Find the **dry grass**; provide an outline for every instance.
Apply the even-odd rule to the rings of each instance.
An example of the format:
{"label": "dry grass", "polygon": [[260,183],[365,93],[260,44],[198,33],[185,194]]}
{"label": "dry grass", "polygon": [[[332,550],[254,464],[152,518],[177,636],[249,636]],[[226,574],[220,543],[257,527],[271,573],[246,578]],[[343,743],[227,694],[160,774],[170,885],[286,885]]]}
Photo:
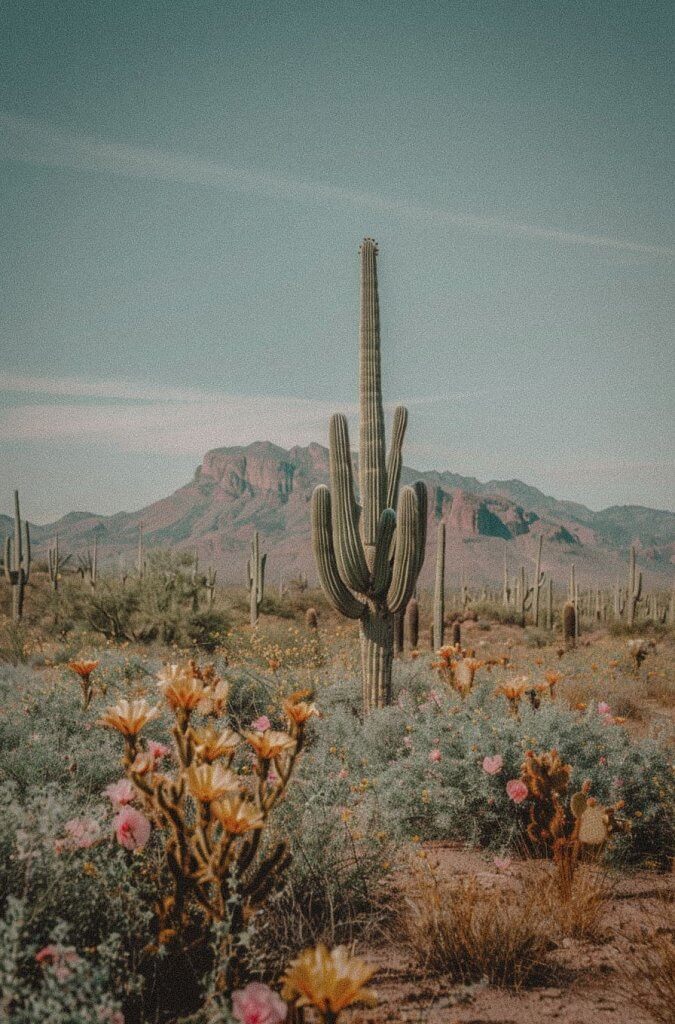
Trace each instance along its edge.
{"label": "dry grass", "polygon": [[569,895],[559,875],[559,869],[555,868],[552,873],[546,872],[540,882],[536,882],[540,909],[550,923],[552,930],[559,930],[564,936],[596,942],[604,933],[602,922],[607,904],[612,895],[613,885],[610,876],[600,867],[593,864],[580,864],[574,874]]}
{"label": "dry grass", "polygon": [[499,890],[482,888],[474,876],[453,885],[442,885],[430,870],[419,882],[416,895],[409,900],[402,918],[402,931],[405,946],[422,969],[429,974],[448,978],[455,982],[470,983],[486,978],[491,984],[515,989],[544,980],[550,973],[547,955],[552,946],[550,927],[535,902],[514,889]]}
{"label": "dry grass", "polygon": [[675,1011],[675,945],[672,928],[664,927],[653,931],[644,942],[634,948],[631,954],[630,965],[622,985],[626,995],[637,1005],[648,1012],[660,1024],[672,1024]]}

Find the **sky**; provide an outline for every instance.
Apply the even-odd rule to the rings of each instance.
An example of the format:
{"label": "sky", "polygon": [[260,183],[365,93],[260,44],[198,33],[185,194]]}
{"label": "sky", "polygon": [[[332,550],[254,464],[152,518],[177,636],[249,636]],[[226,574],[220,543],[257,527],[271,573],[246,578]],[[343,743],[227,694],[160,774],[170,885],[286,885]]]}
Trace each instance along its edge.
{"label": "sky", "polygon": [[520,478],[550,494],[598,507],[626,503],[675,508],[673,281],[675,238],[673,211],[673,6],[664,2],[501,0],[321,3],[115,0],[4,0],[0,18],[0,510],[9,511],[13,488],[20,488],[24,516],[43,523],[74,509],[105,513],[138,508],[187,482],[207,449],[265,439],[286,446],[326,440],[330,412],[347,411],[357,437],[358,244],[365,234],[378,240],[385,402],[410,406],[405,463],[494,479]]}

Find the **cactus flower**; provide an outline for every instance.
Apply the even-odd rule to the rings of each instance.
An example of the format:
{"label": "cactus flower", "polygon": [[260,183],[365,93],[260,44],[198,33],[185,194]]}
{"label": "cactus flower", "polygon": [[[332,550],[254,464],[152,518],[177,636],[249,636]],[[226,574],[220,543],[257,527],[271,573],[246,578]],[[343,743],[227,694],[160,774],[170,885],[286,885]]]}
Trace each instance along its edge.
{"label": "cactus flower", "polygon": [[281,1024],[287,1017],[288,1007],[275,992],[266,985],[259,982],[251,982],[244,989],[235,991],[232,996],[232,1012],[235,1020],[241,1024]]}
{"label": "cactus flower", "polygon": [[503,759],[501,755],[497,754],[490,756],[485,756],[482,763],[482,767],[484,772],[489,775],[496,775],[502,770],[503,764]]}
{"label": "cactus flower", "polygon": [[133,851],[143,848],[150,837],[151,827],[149,820],[140,812],[131,806],[125,805],[118,813],[113,820],[113,824],[119,843],[127,849]]}
{"label": "cactus flower", "polygon": [[518,779],[512,779],[507,782],[506,787],[506,791],[509,798],[516,804],[520,804],[528,797],[528,789],[525,783]]}

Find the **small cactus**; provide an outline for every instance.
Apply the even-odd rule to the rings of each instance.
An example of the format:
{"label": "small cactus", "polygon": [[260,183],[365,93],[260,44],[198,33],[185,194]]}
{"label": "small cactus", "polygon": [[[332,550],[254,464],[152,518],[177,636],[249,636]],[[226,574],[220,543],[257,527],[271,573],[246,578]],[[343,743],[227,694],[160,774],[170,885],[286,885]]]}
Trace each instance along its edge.
{"label": "small cactus", "polygon": [[309,629],[316,630],[318,629],[318,613],[314,607],[311,607],[306,610],[305,617],[305,621],[306,625]]}
{"label": "small cactus", "polygon": [[460,620],[456,619],[453,623],[452,628],[452,644],[456,646],[461,644],[461,627]]}

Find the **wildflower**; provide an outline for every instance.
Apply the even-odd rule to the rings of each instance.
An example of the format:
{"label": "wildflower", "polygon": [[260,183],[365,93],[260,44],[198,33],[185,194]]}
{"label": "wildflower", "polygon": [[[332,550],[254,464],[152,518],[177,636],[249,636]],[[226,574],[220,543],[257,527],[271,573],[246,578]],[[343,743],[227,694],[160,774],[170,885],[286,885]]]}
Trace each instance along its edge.
{"label": "wildflower", "polygon": [[240,740],[239,735],[229,728],[220,733],[211,727],[197,734],[195,748],[201,759],[207,762],[211,762],[222,756],[231,757]]}
{"label": "wildflower", "polygon": [[347,769],[346,768],[342,768],[338,773],[337,777],[341,780],[345,780],[349,777],[349,773]]}
{"label": "wildflower", "polygon": [[227,708],[230,687],[228,683],[219,679],[214,683],[210,684],[198,706],[199,712],[204,715],[218,717],[224,714]]}
{"label": "wildflower", "polygon": [[441,752],[439,748],[435,748],[430,751],[429,756],[429,761],[432,763],[436,763],[440,762],[441,758]]}
{"label": "wildflower", "polygon": [[246,733],[245,738],[252,747],[260,759],[272,759],[279,756],[283,752],[287,750],[292,750],[296,746],[296,741],[291,736],[284,732],[267,730],[265,733]]}
{"label": "wildflower", "polygon": [[489,775],[496,775],[502,770],[503,764],[503,759],[501,755],[498,754],[484,757],[482,764],[483,771]]}
{"label": "wildflower", "polygon": [[287,1017],[288,1007],[276,993],[266,985],[259,982],[251,982],[244,989],[233,992],[232,997],[232,1012],[235,1020],[243,1024],[281,1024]]}
{"label": "wildflower", "polygon": [[283,978],[282,994],[285,999],[294,1001],[298,1007],[313,1006],[321,1012],[335,1014],[357,1002],[375,1005],[376,997],[372,991],[364,987],[374,974],[376,969],[350,954],[345,946],[339,946],[330,951],[321,943],[314,948],[305,949],[289,966]]}
{"label": "wildflower", "polygon": [[257,732],[263,733],[271,728],[271,722],[267,715],[262,715],[251,723],[251,728]]}
{"label": "wildflower", "polygon": [[65,844],[73,848],[78,848],[85,849],[91,847],[99,837],[100,833],[99,825],[94,819],[88,818],[74,818],[66,822],[64,827],[67,834]]}
{"label": "wildflower", "polygon": [[158,675],[158,685],[172,709],[190,712],[197,708],[204,699],[207,693],[203,679],[194,673],[192,666],[181,666],[173,664],[164,668]]}
{"label": "wildflower", "polygon": [[113,825],[119,843],[127,849],[133,851],[140,849],[145,846],[150,836],[151,828],[150,821],[140,812],[131,806],[127,805],[122,807],[113,820]]}
{"label": "wildflower", "polygon": [[523,802],[528,796],[528,789],[525,783],[518,779],[512,779],[507,782],[506,787],[506,791],[508,796],[514,803],[519,804]]}
{"label": "wildflower", "polygon": [[237,778],[234,773],[224,768],[219,764],[208,764],[195,767],[190,767],[187,772],[188,786],[192,795],[198,800],[204,803],[208,803],[219,798],[229,792],[238,791],[239,785]]}
{"label": "wildflower", "polygon": [[68,667],[73,671],[87,684],[92,673],[99,665],[99,660],[94,660],[92,661],[72,661],[68,663]]}
{"label": "wildflower", "polygon": [[611,708],[609,704],[604,701],[600,701],[597,706],[598,714],[603,717],[611,714]]}
{"label": "wildflower", "polygon": [[403,745],[408,749],[412,749],[412,738],[409,736],[405,736],[403,739]]}
{"label": "wildflower", "polygon": [[73,947],[67,947],[57,944],[49,944],[41,949],[36,955],[35,960],[41,966],[49,966],[59,982],[63,982],[72,976],[71,967],[79,962],[80,958]]}
{"label": "wildflower", "polygon": [[263,828],[264,820],[262,814],[250,800],[243,799],[238,796],[229,796],[212,804],[212,812],[227,832],[233,835],[238,835],[256,829]]}
{"label": "wildflower", "polygon": [[314,716],[319,717],[319,712],[315,705],[304,700],[300,697],[308,696],[311,691],[299,691],[295,694],[292,694],[290,698],[283,703],[283,709],[289,720],[297,725],[303,724]]}
{"label": "wildflower", "polygon": [[145,699],[130,701],[124,699],[108,709],[100,720],[101,725],[115,729],[125,736],[131,737],[136,736],[147,723],[159,716],[159,708],[151,707]]}
{"label": "wildflower", "polygon": [[136,795],[136,791],[133,785],[129,780],[125,778],[106,787],[103,793],[111,800],[113,807],[117,809],[132,802]]}
{"label": "wildflower", "polygon": [[505,857],[496,856],[493,858],[493,862],[496,868],[501,871],[507,871],[512,864],[511,858]]}
{"label": "wildflower", "polygon": [[170,754],[170,748],[166,745],[154,740],[148,740],[147,747],[148,752],[155,762],[159,761]]}

